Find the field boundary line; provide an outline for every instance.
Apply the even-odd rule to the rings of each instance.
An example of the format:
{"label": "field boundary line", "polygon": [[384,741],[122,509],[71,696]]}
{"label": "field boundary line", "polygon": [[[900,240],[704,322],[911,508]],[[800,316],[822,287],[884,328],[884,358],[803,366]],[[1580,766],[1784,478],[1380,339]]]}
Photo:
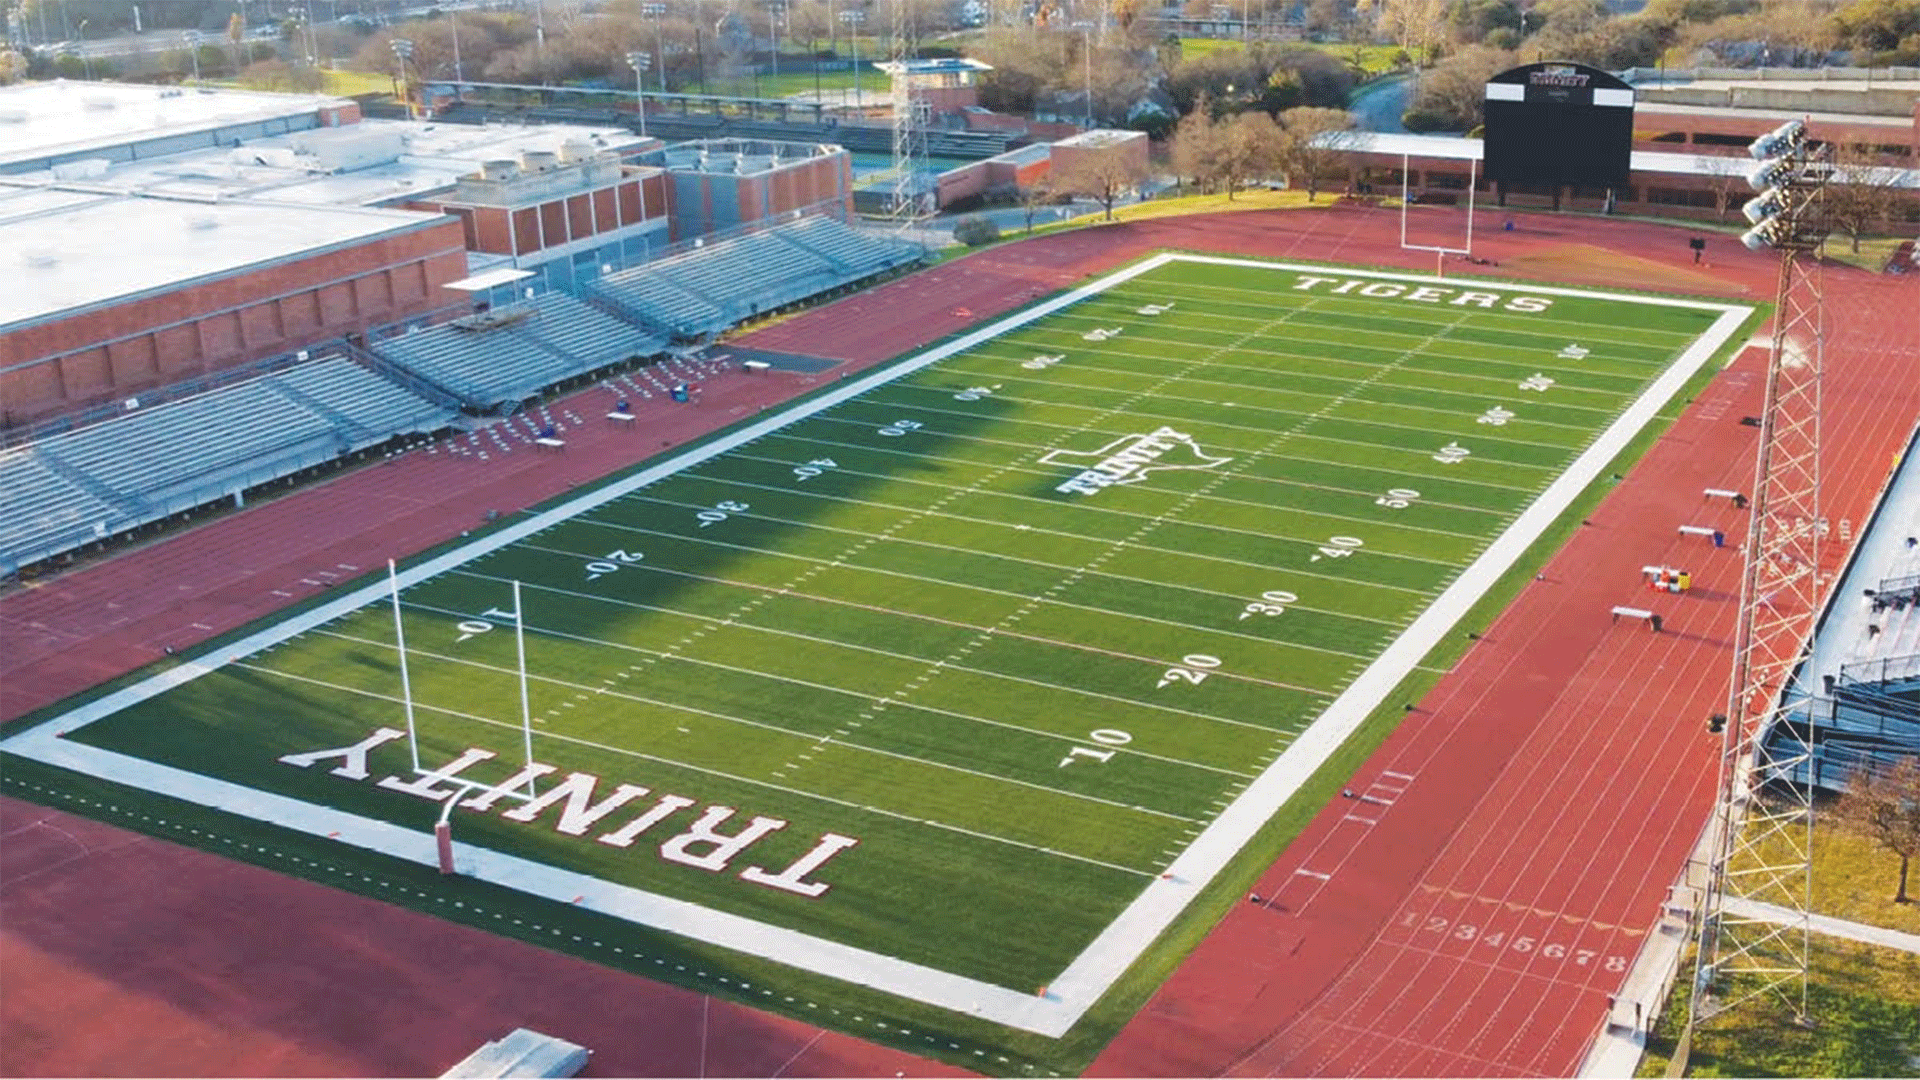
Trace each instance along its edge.
{"label": "field boundary line", "polygon": [[[456,846],[473,877],[590,909],[1041,1035],[1058,1037],[1068,1032],[1293,794],[1458,621],[1726,341],[1754,309],[1743,305],[1529,285],[1490,288],[1719,312],[1719,317],[1634,400],[1272,763],[1039,994],[1015,991],[815,936],[458,842]],[[337,831],[342,841],[429,866],[438,861],[430,830],[410,829],[62,738],[73,730],[215,671],[384,598],[388,583],[375,581],[0,740],[0,750],[69,770],[261,820],[284,818],[286,826],[321,837]],[[407,568],[398,577],[406,588],[523,540],[700,462],[705,461],[1170,263],[1202,263],[1310,273],[1332,272],[1322,265],[1161,252],[908,358],[856,378],[807,400]],[[1431,282],[1429,274],[1339,269],[1345,276]]]}

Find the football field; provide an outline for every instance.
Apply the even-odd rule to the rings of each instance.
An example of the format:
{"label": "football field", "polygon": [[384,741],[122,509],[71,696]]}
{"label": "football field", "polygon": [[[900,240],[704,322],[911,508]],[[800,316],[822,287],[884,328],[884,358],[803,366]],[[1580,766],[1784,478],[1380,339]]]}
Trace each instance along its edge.
{"label": "football field", "polygon": [[199,656],[6,740],[6,751],[422,863],[439,858],[433,827],[445,814],[460,874],[1044,1035],[1068,1030],[1335,748],[1742,325],[1748,306],[1330,267],[1163,254],[753,422],[419,562]]}

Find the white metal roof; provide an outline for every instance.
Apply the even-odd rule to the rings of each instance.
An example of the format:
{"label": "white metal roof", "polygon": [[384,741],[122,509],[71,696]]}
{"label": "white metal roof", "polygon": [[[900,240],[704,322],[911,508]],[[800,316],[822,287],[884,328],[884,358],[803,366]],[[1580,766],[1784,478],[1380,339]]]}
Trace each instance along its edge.
{"label": "white metal roof", "polygon": [[206,91],[139,84],[55,80],[0,87],[0,169],[12,162],[80,152],[142,140],[311,114],[326,106],[349,107],[352,101],[324,95],[264,93],[233,90]]}
{"label": "white metal roof", "polygon": [[382,209],[315,207],[297,209],[261,203],[205,202],[43,189],[0,189],[0,231],[7,238],[0,259],[10,287],[0,290],[0,333],[23,324],[243,270],[446,220],[442,215]]}

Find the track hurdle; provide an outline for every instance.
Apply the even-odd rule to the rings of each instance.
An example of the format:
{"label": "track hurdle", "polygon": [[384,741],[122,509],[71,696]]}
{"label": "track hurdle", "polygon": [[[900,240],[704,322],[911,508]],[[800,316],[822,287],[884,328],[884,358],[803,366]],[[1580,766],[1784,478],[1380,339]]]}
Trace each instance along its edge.
{"label": "track hurdle", "polygon": [[1724,547],[1724,532],[1706,526],[1690,525],[1682,525],[1677,528],[1679,533],[1685,535],[1699,535],[1709,537],[1715,547]]}
{"label": "track hurdle", "polygon": [[1662,617],[1649,610],[1620,605],[1616,605],[1611,609],[1613,620],[1616,624],[1621,617],[1628,617],[1645,621],[1653,632],[1661,632],[1663,628]]}
{"label": "track hurdle", "polygon": [[1748,504],[1748,499],[1743,493],[1726,489],[1707,488],[1703,490],[1703,497],[1714,498],[1726,498],[1731,500],[1736,508],[1744,509]]}

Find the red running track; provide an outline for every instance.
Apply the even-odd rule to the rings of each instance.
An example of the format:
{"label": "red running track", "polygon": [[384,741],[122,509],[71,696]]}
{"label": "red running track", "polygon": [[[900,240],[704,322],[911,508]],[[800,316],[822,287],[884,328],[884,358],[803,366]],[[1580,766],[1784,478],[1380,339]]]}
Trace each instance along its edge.
{"label": "red running track", "polygon": [[[1093,1066],[1094,1075],[1570,1076],[1583,1056],[1712,807],[1717,742],[1703,720],[1725,706],[1745,522],[1726,501],[1702,498],[1703,487],[1750,490],[1755,430],[1737,422],[1761,409],[1765,351],[1751,348],[1721,374],[1455,668],[1350,782],[1359,799],[1335,800],[1254,888],[1264,903],[1238,905]],[[1825,400],[1824,488],[1828,516],[1861,524],[1920,408],[1920,345],[1910,334],[1920,286],[1838,269],[1828,274],[1831,325]],[[1696,589],[1682,598],[1644,593],[1638,568],[1649,563],[1692,568]],[[1608,618],[1615,603],[1662,611],[1666,633]],[[1771,287],[1772,260],[1753,259],[1733,269],[1757,292]],[[1705,524],[1727,532],[1726,549],[1675,533],[1679,524]],[[1830,572],[1845,554],[1834,544],[1822,559]]]}
{"label": "red running track", "polygon": [[[598,1048],[594,1072],[639,1075],[927,1075],[950,1070],[852,1039],[12,799],[0,802],[0,1072],[9,1075],[406,1075],[436,1071],[478,1042],[525,1021]],[[1663,637],[1573,631],[1577,619],[1521,621],[1534,598],[1575,595],[1563,576],[1572,548],[1528,600],[1506,616],[1369,768],[1421,769],[1379,830],[1405,829],[1413,807],[1485,830],[1520,829],[1582,851],[1475,878],[1489,854],[1467,832],[1407,837],[1414,853],[1338,829],[1338,806],[1287,856],[1337,863],[1323,895],[1232,914],[1096,1064],[1096,1071],[1180,1076],[1223,1071],[1390,1070],[1412,1051],[1370,1017],[1381,1010],[1420,1015],[1419,1030],[1479,1025],[1520,1049],[1452,1054],[1447,1060],[1509,1061],[1562,1028],[1593,1030],[1598,1012],[1561,1022],[1529,991],[1481,1020],[1442,1014],[1460,994],[1407,998],[1387,978],[1430,986],[1439,973],[1474,971],[1434,942],[1386,933],[1408,917],[1460,918],[1450,907],[1497,894],[1550,913],[1587,914],[1582,948],[1628,933],[1600,901],[1543,902],[1589,885],[1564,867],[1582,865],[1604,885],[1630,857],[1652,890],[1672,876],[1646,837],[1683,849],[1699,822],[1698,797],[1645,777],[1645,813],[1537,828],[1513,802],[1482,797],[1513,768],[1561,749],[1548,725],[1475,703],[1547,698],[1529,686],[1545,680],[1569,695],[1559,707],[1621,709],[1607,681],[1644,677],[1649,645],[1675,651],[1667,663],[1705,668],[1715,600],[1697,591],[1699,613]],[[512,512],[658,451],[805,389],[800,379],[742,377],[711,384],[701,409],[652,403],[635,433],[593,422],[612,399],[593,391],[572,400],[589,424],[570,433],[565,455],[514,454],[487,464],[413,453],[0,598],[0,716],[13,717],[242,623],[385,560],[455,536],[490,509]],[[1398,252],[1392,214],[1345,207],[1317,212],[1222,214],[1077,231],[986,251],[761,331],[741,343],[874,363],[1145,252],[1164,247],[1432,268],[1431,257]],[[1479,249],[1518,276],[1767,295],[1766,263],[1737,254],[1710,276],[1677,259],[1613,255],[1589,266],[1581,252],[1684,251],[1681,231],[1657,226],[1522,215],[1518,233],[1494,233]],[[1885,312],[1911,294],[1856,274],[1831,292],[1848,311],[1849,334],[1881,334],[1877,347],[1898,360],[1829,392],[1829,407],[1858,419],[1828,437],[1848,455],[1832,489],[1857,494],[1856,522],[1913,410],[1869,422],[1875,402],[1907,402],[1915,385],[1911,339],[1898,336]],[[1486,967],[1477,1000],[1518,977],[1549,987],[1597,989],[1606,979],[1545,970]],[[1532,774],[1535,785],[1618,783],[1581,762]],[[1493,761],[1482,738],[1505,731],[1514,751]],[[1731,417],[1741,385],[1723,379],[1721,407]],[[1603,512],[1646,483],[1640,468]],[[1606,540],[1582,539],[1596,559],[1612,554]],[[1267,881],[1285,883],[1296,863],[1283,860]],[[1344,1028],[1297,1019],[1337,1015]],[[1422,1035],[1422,1048],[1464,1045]],[[1528,777],[1514,773],[1511,790],[1528,794]],[[1677,468],[1706,456],[1678,450]],[[1496,834],[1495,855],[1519,850]]]}

